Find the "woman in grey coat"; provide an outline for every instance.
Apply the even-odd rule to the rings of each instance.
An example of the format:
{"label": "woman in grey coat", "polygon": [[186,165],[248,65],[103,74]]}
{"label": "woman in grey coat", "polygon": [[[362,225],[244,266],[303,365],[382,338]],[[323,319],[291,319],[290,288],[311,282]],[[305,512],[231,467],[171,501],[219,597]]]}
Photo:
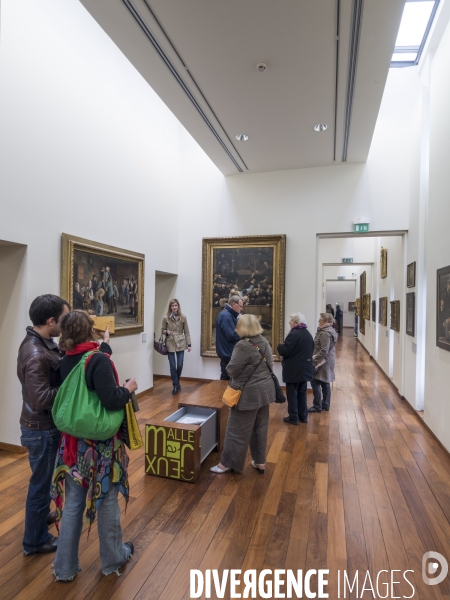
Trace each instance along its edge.
{"label": "woman in grey coat", "polygon": [[178,300],[174,298],[170,300],[167,315],[163,318],[162,325],[162,332],[166,337],[165,341],[168,351],[168,355],[170,370],[173,386],[172,395],[176,394],[181,390],[180,381],[184,359],[184,350],[191,351],[191,342],[189,329],[186,316],[182,314],[180,305]]}
{"label": "woman in grey coat", "polygon": [[311,385],[314,397],[313,406],[308,409],[308,412],[317,412],[328,411],[330,407],[331,390],[330,383],[335,380],[335,345],[338,335],[333,327],[333,316],[329,313],[320,313],[319,324],[314,342],[313,364],[316,370]]}
{"label": "woman in grey coat", "polygon": [[242,338],[235,346],[227,369],[232,384],[244,386],[238,404],[230,410],[221,462],[210,470],[216,473],[222,473],[232,470],[243,471],[247,451],[249,444],[252,457],[252,466],[260,472],[264,473],[266,456],[269,415],[269,404],[275,401],[275,389],[268,365],[273,366],[272,350],[269,344],[261,334],[263,330],[256,316],[248,314],[241,317],[238,321],[236,327],[237,334]]}

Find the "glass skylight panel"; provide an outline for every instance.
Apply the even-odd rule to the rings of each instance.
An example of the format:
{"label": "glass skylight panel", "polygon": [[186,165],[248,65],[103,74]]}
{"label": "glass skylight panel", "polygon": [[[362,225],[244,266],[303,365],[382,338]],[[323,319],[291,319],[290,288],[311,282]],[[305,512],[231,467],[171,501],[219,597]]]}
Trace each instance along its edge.
{"label": "glass skylight panel", "polygon": [[418,63],[439,2],[439,0],[406,0],[392,59],[391,66],[410,66]]}
{"label": "glass skylight panel", "polygon": [[392,57],[392,61],[393,63],[400,62],[410,62],[414,63],[417,57],[417,52],[403,53],[405,52],[397,52],[399,53],[394,53]]}
{"label": "glass skylight panel", "polygon": [[434,0],[420,1],[406,2],[396,42],[396,47],[413,46],[420,46],[422,42],[428,22],[430,18],[432,10],[434,6]]}

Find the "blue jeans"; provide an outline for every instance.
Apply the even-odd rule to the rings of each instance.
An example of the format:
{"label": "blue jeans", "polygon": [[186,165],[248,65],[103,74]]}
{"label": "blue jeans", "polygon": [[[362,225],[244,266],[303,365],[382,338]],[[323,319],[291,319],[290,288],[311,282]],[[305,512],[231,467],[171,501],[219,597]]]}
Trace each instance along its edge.
{"label": "blue jeans", "polygon": [[[65,475],[65,501],[61,523],[59,540],[54,565],[54,573],[57,580],[72,580],[80,569],[78,552],[83,523],[83,519],[86,503],[87,489],[76,483],[71,476]],[[100,505],[97,512],[100,547],[100,555],[102,563],[102,574],[107,575],[116,571],[129,560],[131,549],[122,542],[122,529],[120,523],[120,510],[118,502],[118,488],[110,482],[110,488]]]}
{"label": "blue jeans", "polygon": [[179,380],[180,380],[183,367],[184,357],[184,351],[180,351],[176,352],[169,352],[168,356],[170,367],[170,374],[172,379],[173,385],[176,389],[179,385]]}
{"label": "blue jeans", "polygon": [[30,430],[21,426],[21,445],[27,448],[30,467],[32,472],[30,480],[26,502],[25,527],[23,542],[23,548],[25,552],[33,552],[52,538],[48,531],[47,518],[49,513],[51,481],[61,434],[56,428],[41,430]]}
{"label": "blue jeans", "polygon": [[311,385],[313,392],[314,399],[313,401],[313,405],[318,411],[322,411],[322,409],[329,409],[330,405],[331,393],[331,388],[330,383],[315,379],[311,380]]}

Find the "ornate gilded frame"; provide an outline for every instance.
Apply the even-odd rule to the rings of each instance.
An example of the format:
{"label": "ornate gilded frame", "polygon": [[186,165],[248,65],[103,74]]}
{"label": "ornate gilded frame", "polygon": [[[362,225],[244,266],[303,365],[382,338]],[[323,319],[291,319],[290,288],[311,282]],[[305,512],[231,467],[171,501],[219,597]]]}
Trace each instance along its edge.
{"label": "ornate gilded frame", "polygon": [[271,308],[272,324],[272,336],[271,345],[274,355],[274,360],[280,360],[276,352],[277,345],[282,343],[284,338],[284,308],[285,286],[286,242],[286,235],[250,236],[203,238],[202,249],[202,302],[201,325],[201,356],[208,357],[217,357],[213,341],[213,268],[214,252],[221,249],[268,248],[273,248],[273,303]]}
{"label": "ornate gilded frame", "polygon": [[61,297],[65,298],[73,307],[74,271],[74,251],[79,250],[94,254],[100,255],[106,259],[111,258],[132,262],[137,264],[138,275],[137,280],[138,307],[137,311],[136,325],[121,325],[116,323],[115,330],[115,336],[128,335],[142,332],[144,328],[144,274],[145,270],[144,266],[145,255],[143,254],[108,245],[63,233],[61,239],[62,248],[61,275]]}
{"label": "ornate gilded frame", "polygon": [[387,249],[383,247],[381,248],[380,259],[380,274],[381,278],[387,278]]}

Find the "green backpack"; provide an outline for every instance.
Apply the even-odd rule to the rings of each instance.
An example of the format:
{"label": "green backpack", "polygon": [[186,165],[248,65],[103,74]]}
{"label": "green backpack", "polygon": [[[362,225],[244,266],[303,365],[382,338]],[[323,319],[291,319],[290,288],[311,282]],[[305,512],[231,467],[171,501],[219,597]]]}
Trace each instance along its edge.
{"label": "green backpack", "polygon": [[52,410],[52,414],[55,425],[61,432],[66,433],[77,438],[83,438],[93,440],[104,440],[108,439],[117,433],[124,419],[124,410],[110,411],[103,407],[96,392],[88,389],[85,374],[85,365],[87,358],[94,352],[87,352],[72,370],[58,390]]}

